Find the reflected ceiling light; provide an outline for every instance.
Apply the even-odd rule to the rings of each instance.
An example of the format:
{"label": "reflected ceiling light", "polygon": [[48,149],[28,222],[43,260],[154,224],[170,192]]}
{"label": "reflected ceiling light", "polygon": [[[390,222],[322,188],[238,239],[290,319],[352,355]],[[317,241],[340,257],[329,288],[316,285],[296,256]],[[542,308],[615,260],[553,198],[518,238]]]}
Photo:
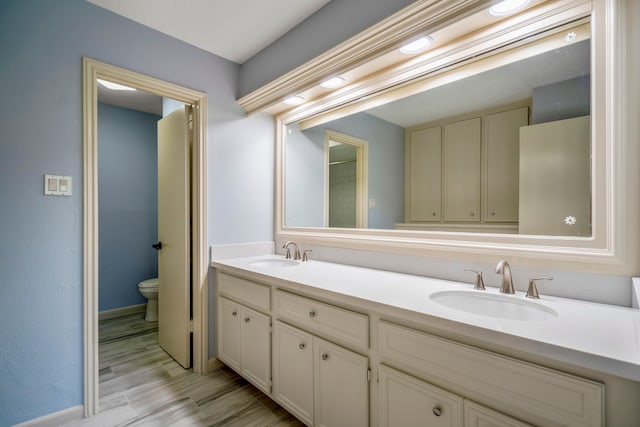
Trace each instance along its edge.
{"label": "reflected ceiling light", "polygon": [[107,88],[112,90],[127,91],[134,91],[137,89],[126,86],[112,82],[103,80],[101,79],[96,79],[98,83]]}
{"label": "reflected ceiling light", "polygon": [[326,80],[321,83],[321,86],[325,88],[335,88],[340,86],[345,83],[345,79],[341,77],[337,76],[336,77],[330,78]]}
{"label": "reflected ceiling light", "polygon": [[284,101],[285,104],[290,105],[299,105],[303,103],[304,103],[305,99],[300,96],[293,96],[286,98]]}
{"label": "reflected ceiling light", "polygon": [[404,54],[414,54],[426,49],[432,44],[432,38],[428,36],[423,37],[419,38],[408,43],[404,45],[400,48],[400,52]]}
{"label": "reflected ceiling light", "polygon": [[576,32],[572,31],[568,33],[567,33],[565,37],[565,39],[567,42],[571,42],[575,40],[577,36]]}
{"label": "reflected ceiling light", "polygon": [[494,16],[504,16],[515,12],[519,10],[529,3],[530,0],[505,0],[496,4],[489,8],[488,13]]}

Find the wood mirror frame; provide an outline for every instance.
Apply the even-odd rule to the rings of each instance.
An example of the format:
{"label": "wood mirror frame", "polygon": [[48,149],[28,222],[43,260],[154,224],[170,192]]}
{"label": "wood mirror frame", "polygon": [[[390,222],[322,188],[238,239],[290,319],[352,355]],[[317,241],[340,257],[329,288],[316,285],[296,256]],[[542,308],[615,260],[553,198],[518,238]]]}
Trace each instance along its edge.
{"label": "wood mirror frame", "polygon": [[[634,51],[636,41],[629,37],[632,19],[624,15],[629,0],[557,0],[537,3],[535,7],[497,24],[490,30],[474,31],[465,41],[464,47],[452,42],[448,53],[435,60],[375,70],[348,87],[331,93],[316,93],[313,88],[325,78],[363,65],[398,47],[401,42],[433,28],[444,28],[483,10],[495,1],[419,1],[261,89],[239,100],[246,112],[271,111],[276,113],[276,170],[275,241],[294,240],[301,244],[326,246],[391,253],[441,257],[489,262],[505,256],[513,263],[536,267],[626,275],[637,274],[640,264],[638,245],[638,196],[636,191],[639,175],[636,169],[638,129],[630,118],[639,116],[637,103],[627,98],[625,93],[638,93],[638,85],[628,70],[636,64],[624,53]],[[492,53],[548,30],[581,19],[591,22],[592,82],[592,237],[580,237],[483,234],[402,230],[336,229],[286,226],[284,222],[284,140],[286,124],[314,119],[318,116],[336,118],[362,108],[359,104],[394,99],[420,85],[421,78],[439,67]],[[309,102],[285,112],[279,104],[285,95],[300,94],[307,90]]]}

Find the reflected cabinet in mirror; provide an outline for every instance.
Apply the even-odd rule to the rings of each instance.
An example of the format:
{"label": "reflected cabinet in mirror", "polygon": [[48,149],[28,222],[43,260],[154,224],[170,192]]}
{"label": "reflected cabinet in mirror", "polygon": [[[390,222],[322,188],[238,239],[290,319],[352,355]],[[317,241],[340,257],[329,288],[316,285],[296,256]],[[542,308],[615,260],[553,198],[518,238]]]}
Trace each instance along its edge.
{"label": "reflected cabinet in mirror", "polygon": [[[620,153],[628,148],[617,118],[624,114],[618,96],[624,83],[613,79],[621,50],[604,16],[616,17],[608,22],[625,22],[619,8],[626,0],[532,2],[529,8],[492,24],[484,11],[475,9],[451,18],[450,22],[433,33],[431,51],[367,72],[360,80],[279,116],[277,235],[315,243],[401,252],[433,254],[458,252],[504,254],[545,260],[546,265],[567,261],[583,267],[592,262],[601,263],[603,271],[619,271],[624,251],[632,246],[619,228],[629,223],[616,210],[627,206],[615,180],[631,173]],[[469,28],[460,31],[461,21]],[[373,62],[384,63],[382,55]]]}

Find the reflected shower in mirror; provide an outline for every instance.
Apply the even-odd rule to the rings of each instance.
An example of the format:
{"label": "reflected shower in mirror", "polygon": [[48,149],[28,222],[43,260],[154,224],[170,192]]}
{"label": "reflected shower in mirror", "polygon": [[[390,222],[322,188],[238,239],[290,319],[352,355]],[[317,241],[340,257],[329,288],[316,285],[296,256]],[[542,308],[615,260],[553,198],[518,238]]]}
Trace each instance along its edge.
{"label": "reflected shower in mirror", "polygon": [[[574,236],[591,236],[591,132],[590,24],[581,24],[568,30],[556,31],[520,46],[423,78],[420,92],[385,104],[351,109],[351,114],[335,119],[318,117],[287,125],[284,141],[285,227],[328,227],[520,234]],[[332,219],[332,206],[346,201],[331,193],[333,168],[327,166],[328,162],[338,165],[338,161],[328,160],[327,141],[336,134],[368,142],[367,171],[360,194],[364,221],[357,225],[354,215],[348,222]],[[355,201],[350,201],[350,212],[355,212]]]}

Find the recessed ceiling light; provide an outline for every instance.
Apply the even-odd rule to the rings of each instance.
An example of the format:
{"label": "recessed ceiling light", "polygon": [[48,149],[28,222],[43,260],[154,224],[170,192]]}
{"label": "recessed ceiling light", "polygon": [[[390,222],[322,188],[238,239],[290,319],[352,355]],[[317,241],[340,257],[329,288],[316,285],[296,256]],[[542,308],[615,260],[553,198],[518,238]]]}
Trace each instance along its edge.
{"label": "recessed ceiling light", "polygon": [[305,99],[300,96],[293,96],[286,98],[284,101],[285,104],[292,105],[299,105],[303,103],[304,103]]}
{"label": "recessed ceiling light", "polygon": [[488,13],[494,16],[504,16],[515,12],[519,10],[529,3],[530,0],[505,0],[496,4],[489,8]]}
{"label": "recessed ceiling light", "polygon": [[112,82],[103,80],[101,79],[96,79],[98,83],[107,88],[112,90],[129,91],[134,91],[137,89],[126,86]]}
{"label": "recessed ceiling light", "polygon": [[341,77],[337,76],[326,80],[321,83],[321,86],[325,88],[335,88],[340,86],[345,83],[345,79]]}
{"label": "recessed ceiling light", "polygon": [[419,38],[408,43],[404,45],[400,48],[400,52],[406,54],[414,54],[419,52],[429,47],[432,43],[432,39],[428,35],[423,37]]}

